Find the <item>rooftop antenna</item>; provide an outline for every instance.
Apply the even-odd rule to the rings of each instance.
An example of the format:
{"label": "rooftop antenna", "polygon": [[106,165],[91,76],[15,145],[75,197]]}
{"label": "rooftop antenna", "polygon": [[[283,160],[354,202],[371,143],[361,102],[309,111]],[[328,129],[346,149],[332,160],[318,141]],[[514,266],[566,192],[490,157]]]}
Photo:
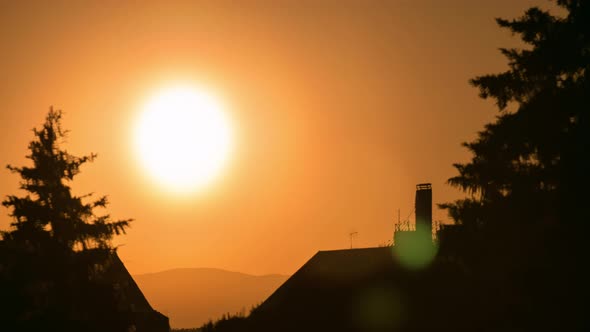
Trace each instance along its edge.
{"label": "rooftop antenna", "polygon": [[359,233],[355,231],[356,232],[353,232],[349,233],[350,239],[350,249],[354,248],[353,247],[353,237],[357,235]]}

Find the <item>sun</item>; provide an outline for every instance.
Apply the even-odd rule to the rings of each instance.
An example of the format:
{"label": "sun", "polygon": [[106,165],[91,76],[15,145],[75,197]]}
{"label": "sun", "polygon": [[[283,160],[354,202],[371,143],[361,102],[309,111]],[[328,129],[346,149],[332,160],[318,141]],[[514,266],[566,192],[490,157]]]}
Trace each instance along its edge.
{"label": "sun", "polygon": [[176,86],[159,91],[150,97],[142,108],[135,130],[135,149],[142,165],[157,183],[170,190],[184,193],[198,190],[211,182],[220,172],[227,161],[231,146],[231,132],[228,119],[221,103],[211,94],[202,89],[198,89],[190,86]]}

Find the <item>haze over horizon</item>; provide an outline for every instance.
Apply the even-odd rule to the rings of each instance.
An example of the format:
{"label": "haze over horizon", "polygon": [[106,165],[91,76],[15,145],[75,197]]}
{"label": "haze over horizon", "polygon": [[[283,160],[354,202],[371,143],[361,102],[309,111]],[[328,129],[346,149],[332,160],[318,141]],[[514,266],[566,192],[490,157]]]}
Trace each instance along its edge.
{"label": "haze over horizon", "polygon": [[[98,153],[98,160],[84,167],[72,186],[76,193],[108,194],[111,204],[107,210],[114,218],[135,218],[127,235],[118,237],[119,254],[133,276],[183,267],[210,267],[256,275],[277,274],[290,275],[318,250],[347,248],[350,244],[348,234],[356,230],[355,247],[369,247],[386,243],[391,238],[398,208],[403,218],[412,213],[415,183],[432,182],[435,204],[451,200],[462,195],[444,183],[454,172],[451,164],[467,160],[468,152],[460,146],[497,115],[493,102],[481,100],[467,81],[477,75],[505,70],[506,62],[496,48],[519,45],[508,33],[497,28],[494,17],[515,17],[531,6],[549,7],[548,1],[397,1],[364,2],[348,1],[292,2],[251,1],[238,4],[227,1],[123,2],[3,2],[0,6],[0,39],[4,48],[0,65],[0,95],[4,108],[0,115],[4,140],[0,141],[0,165],[26,165],[27,144],[33,139],[31,129],[40,125],[50,106],[64,110],[64,127],[71,131],[65,147],[74,154]],[[132,133],[143,104],[157,91],[178,83],[205,87],[222,101],[233,128],[233,150],[220,174],[201,192],[183,195],[169,193],[152,183],[135,156]],[[19,178],[6,170],[0,172],[0,196],[17,192]],[[6,208],[0,215],[0,230],[6,230],[10,222]],[[448,221],[444,211],[434,210],[434,220]]]}
{"label": "haze over horizon", "polygon": [[256,276],[242,273],[210,268],[182,268],[153,273],[141,274],[132,276],[151,305],[170,318],[170,323],[173,328],[188,328],[201,326],[210,320],[215,320],[228,313],[235,314],[240,312],[247,313],[255,306],[260,304],[282,284],[289,277],[282,275],[266,275]]}

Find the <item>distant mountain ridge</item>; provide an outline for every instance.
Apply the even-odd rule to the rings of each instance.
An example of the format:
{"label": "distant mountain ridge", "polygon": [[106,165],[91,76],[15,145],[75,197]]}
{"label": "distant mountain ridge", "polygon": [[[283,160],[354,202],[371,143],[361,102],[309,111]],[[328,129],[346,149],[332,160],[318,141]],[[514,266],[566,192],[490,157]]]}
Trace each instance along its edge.
{"label": "distant mountain ridge", "polygon": [[134,275],[133,277],[152,307],[169,317],[171,328],[183,328],[198,327],[210,320],[216,320],[226,313],[247,312],[254,306],[262,302],[276,290],[289,276],[273,274],[258,276],[212,268],[177,268],[160,272]]}

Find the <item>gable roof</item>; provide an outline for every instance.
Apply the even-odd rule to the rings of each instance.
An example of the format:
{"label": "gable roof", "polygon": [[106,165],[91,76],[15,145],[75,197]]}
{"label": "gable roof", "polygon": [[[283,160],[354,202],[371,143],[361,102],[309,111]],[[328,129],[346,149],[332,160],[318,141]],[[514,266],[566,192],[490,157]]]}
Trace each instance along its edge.
{"label": "gable roof", "polygon": [[391,247],[379,247],[375,248],[345,249],[341,250],[319,251],[294,274],[267,299],[261,306],[272,305],[273,302],[280,301],[285,296],[287,296],[289,291],[310,284],[323,284],[321,286],[334,287],[346,284],[352,284],[364,278],[386,270],[392,269],[394,264]]}
{"label": "gable roof", "polygon": [[[309,331],[311,325],[334,330],[340,328],[349,328],[354,317],[350,317],[358,310],[357,305],[366,291],[371,292],[371,288],[381,286],[383,281],[393,274],[397,267],[390,247],[356,249],[325,251],[319,251],[257,308],[253,311],[251,317],[254,323],[258,322],[266,327],[270,326],[282,330],[295,330],[303,328]],[[405,274],[401,273],[397,277],[401,277]]]}
{"label": "gable roof", "polygon": [[116,252],[114,252],[108,265],[102,276],[104,280],[113,285],[117,295],[118,304],[118,311],[126,313],[133,324],[133,329],[138,332],[160,332],[169,331],[169,321],[167,317],[152,308],[147,299],[126,268]]}
{"label": "gable roof", "polygon": [[394,254],[394,247],[369,248],[325,251],[319,251],[257,308],[252,312],[250,317],[255,330],[298,331],[325,331],[345,330],[349,331],[394,330],[399,329],[403,331],[408,327],[429,329],[436,328],[443,318],[455,314],[452,304],[447,308],[441,308],[440,304],[445,302],[452,303],[453,294],[446,288],[439,285],[454,282],[446,266],[437,261],[421,270],[406,269],[398,260]]}
{"label": "gable roof", "polygon": [[116,252],[112,256],[112,257],[106,270],[103,275],[104,279],[112,283],[119,296],[119,310],[133,312],[153,312],[154,310],[149,303],[147,299],[126,268]]}

